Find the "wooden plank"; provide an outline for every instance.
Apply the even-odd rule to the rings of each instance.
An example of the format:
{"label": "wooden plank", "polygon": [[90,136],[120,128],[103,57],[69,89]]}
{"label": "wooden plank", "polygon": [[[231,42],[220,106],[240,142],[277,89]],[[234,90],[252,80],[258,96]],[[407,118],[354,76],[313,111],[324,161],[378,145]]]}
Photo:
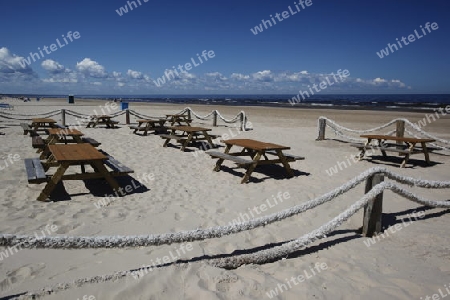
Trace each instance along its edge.
{"label": "wooden plank", "polygon": [[84,143],[88,143],[95,147],[97,147],[101,145],[101,143],[92,138],[86,137],[84,138],[82,138],[82,140]]}
{"label": "wooden plank", "polygon": [[183,140],[187,139],[187,136],[170,135],[168,134],[160,134],[159,137],[167,139]]}
{"label": "wooden plank", "polygon": [[218,158],[232,161],[240,165],[248,165],[254,163],[254,161],[253,160],[245,159],[241,157],[228,154],[217,151],[207,151],[206,154],[207,154],[214,158]]}
{"label": "wooden plank", "polygon": [[39,158],[33,158],[32,161],[33,161],[33,165],[35,170],[37,180],[38,179],[46,179],[46,176],[44,168]]}
{"label": "wooden plank", "polygon": [[[373,236],[373,234],[381,232],[382,226],[382,213],[383,193],[381,193],[377,196],[364,207],[364,211],[363,226],[362,234],[369,237]],[[367,193],[376,185],[384,181],[384,176],[381,174],[375,174],[369,177],[366,182],[365,193]]]}
{"label": "wooden plank", "polygon": [[[305,157],[295,155],[287,153],[283,153],[284,156],[289,159],[296,160],[305,160]],[[268,150],[266,151],[265,152],[265,153],[274,155],[278,155],[277,154],[275,150]]]}
{"label": "wooden plank", "polygon": [[30,182],[36,179],[36,174],[33,163],[32,159],[28,158],[29,159],[24,159],[24,162],[27,174],[28,182]]}

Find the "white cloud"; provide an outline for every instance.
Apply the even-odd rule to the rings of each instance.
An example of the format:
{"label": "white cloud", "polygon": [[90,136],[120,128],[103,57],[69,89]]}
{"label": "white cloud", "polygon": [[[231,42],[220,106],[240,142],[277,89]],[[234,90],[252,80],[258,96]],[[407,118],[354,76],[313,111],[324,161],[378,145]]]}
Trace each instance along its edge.
{"label": "white cloud", "polygon": [[270,82],[274,80],[274,76],[272,72],[273,71],[267,70],[263,70],[265,71],[260,71],[252,74],[252,77],[256,80],[266,82]]}
{"label": "white cloud", "polygon": [[[66,68],[62,65],[55,61],[50,59],[45,59],[41,64],[42,68],[43,68],[47,71],[54,74],[66,72]],[[68,71],[70,71],[69,69]]]}
{"label": "white cloud", "polygon": [[247,80],[251,77],[249,75],[245,75],[240,73],[232,73],[230,77],[231,78],[237,80]]}
{"label": "white cloud", "polygon": [[79,72],[87,77],[100,78],[105,78],[109,76],[106,72],[104,67],[97,62],[92,60],[89,58],[84,58],[81,62],[77,62],[76,67],[77,71],[79,71]]}
{"label": "white cloud", "polygon": [[136,71],[134,71],[130,69],[128,69],[127,74],[130,78],[135,79],[144,79],[144,77],[143,73]]}

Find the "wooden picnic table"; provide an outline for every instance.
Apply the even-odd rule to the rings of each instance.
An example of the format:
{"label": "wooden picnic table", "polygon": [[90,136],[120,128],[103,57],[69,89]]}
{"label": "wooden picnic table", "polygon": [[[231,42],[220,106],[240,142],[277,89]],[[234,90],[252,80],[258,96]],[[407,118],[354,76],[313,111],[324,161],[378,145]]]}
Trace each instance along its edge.
{"label": "wooden picnic table", "polygon": [[173,125],[177,124],[180,126],[190,126],[192,122],[192,118],[191,120],[188,115],[184,114],[166,114],[166,118],[167,120],[170,124],[170,126],[175,126]]}
{"label": "wooden picnic table", "polygon": [[[163,145],[166,148],[171,139],[177,140],[182,143],[181,150],[182,151],[186,150],[185,149],[191,141],[206,141],[212,148],[215,147],[210,135],[207,132],[212,130],[210,128],[187,126],[170,126],[167,128],[172,130],[172,134],[159,134],[160,137],[166,140]],[[182,134],[177,134],[180,130]]]}
{"label": "wooden picnic table", "polygon": [[[38,148],[37,153],[42,152],[39,159],[43,159],[49,156],[50,152],[48,146],[59,143],[65,143],[63,144],[72,143],[85,143],[82,139],[83,133],[78,130],[74,129],[64,128],[66,129],[58,128],[51,128],[47,130],[48,132],[48,137],[44,140],[40,137],[33,137],[32,144],[34,148]],[[67,139],[68,136],[72,139]]]}
{"label": "wooden picnic table", "polygon": [[[79,144],[56,144],[48,146],[51,153],[49,159],[40,166],[36,160],[26,160],[26,164],[29,181],[34,169],[37,175],[36,182],[47,181],[46,185],[36,200],[45,201],[49,197],[56,186],[60,181],[69,180],[81,180],[97,178],[104,178],[115,191],[120,191],[120,188],[113,176],[125,175],[121,173],[108,172],[105,164],[109,157],[99,151],[91,145],[87,143]],[[50,180],[45,180],[45,173],[42,177],[42,172],[46,172],[50,167],[57,167],[56,172],[52,175]],[[65,175],[67,169],[74,166],[81,166],[82,173],[78,173]],[[94,172],[85,172],[84,165],[86,164],[92,165]],[[31,168],[29,164],[34,164]],[[129,171],[124,173],[131,173]],[[41,169],[43,166],[43,171]]]}
{"label": "wooden picnic table", "polygon": [[[418,153],[424,153],[425,160],[428,164],[430,163],[429,154],[429,150],[426,143],[431,143],[435,141],[434,139],[424,139],[409,137],[401,137],[386,135],[361,135],[360,137],[367,139],[366,143],[362,144],[362,143],[351,144],[351,145],[360,149],[359,160],[363,159],[365,154],[368,149],[377,149],[381,151],[383,157],[387,157],[386,152],[396,152],[400,155],[404,155],[405,156],[401,164],[400,168],[404,168],[411,155]],[[376,145],[369,144],[374,140],[378,141]],[[393,141],[397,143],[389,143],[385,141]],[[416,147],[416,144],[420,144],[422,147]]]}
{"label": "wooden picnic table", "polygon": [[146,136],[149,130],[150,131],[159,131],[161,132],[166,130],[165,126],[164,125],[167,120],[165,119],[156,119],[158,120],[150,119],[139,119],[141,120],[137,120],[138,124],[138,126],[130,126],[130,129],[134,129],[133,133],[137,134],[137,131],[143,131],[143,135]]}
{"label": "wooden picnic table", "polygon": [[89,128],[90,126],[95,127],[99,124],[103,124],[106,125],[106,128],[115,128],[115,125],[119,123],[118,121],[110,120],[114,117],[113,116],[105,115],[92,115],[90,118],[92,119],[88,122],[86,127]]}
{"label": "wooden picnic table", "polygon": [[31,127],[34,132],[38,131],[39,130],[45,130],[49,128],[53,128],[56,127],[57,120],[56,122],[54,119],[48,118],[33,118],[32,121]]}
{"label": "wooden picnic table", "polygon": [[[295,175],[290,167],[289,163],[298,160],[302,160],[305,158],[284,153],[283,150],[289,150],[291,147],[250,139],[230,139],[222,141],[226,144],[226,147],[224,153],[216,151],[211,151],[205,152],[213,158],[218,158],[213,171],[219,171],[224,160],[230,160],[239,165],[244,166],[247,170],[241,182],[246,184],[255,168],[260,165],[275,164],[281,163],[286,171],[289,178]],[[230,151],[233,146],[242,147],[242,151],[230,153]],[[275,156],[275,159],[269,159],[267,155]],[[242,156],[249,156],[251,159],[242,158]]]}

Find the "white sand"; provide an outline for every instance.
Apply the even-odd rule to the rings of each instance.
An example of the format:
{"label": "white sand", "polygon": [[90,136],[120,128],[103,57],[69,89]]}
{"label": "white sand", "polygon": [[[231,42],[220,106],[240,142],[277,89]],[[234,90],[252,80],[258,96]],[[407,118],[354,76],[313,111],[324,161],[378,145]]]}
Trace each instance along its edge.
{"label": "white sand", "polygon": [[[317,118],[322,114],[349,128],[362,129],[376,127],[398,117],[405,117],[414,122],[424,117],[423,113],[322,110],[298,110],[279,108],[190,106],[202,116],[216,108],[229,119],[244,109],[255,130],[238,133],[237,138],[250,138],[292,146],[290,152],[307,158],[291,164],[296,176],[290,179],[284,178],[284,170],[276,167],[255,171],[249,184],[239,184],[244,171],[225,161],[225,170],[213,172],[214,160],[203,154],[195,157],[191,151],[183,152],[174,147],[162,148],[163,140],[152,134],[146,137],[133,135],[121,115],[117,119],[121,122],[120,129],[81,128],[82,132],[102,143],[101,148],[135,171],[130,177],[142,179],[143,174],[153,174],[155,179],[145,182],[146,188],[121,198],[116,198],[107,206],[99,209],[95,206],[105,193],[112,193],[102,180],[92,181],[86,185],[83,181],[65,181],[63,190],[56,190],[53,197],[69,201],[41,202],[35,200],[45,184],[28,184],[22,158],[38,157],[31,145],[31,138],[24,135],[18,121],[3,120],[0,155],[19,154],[21,159],[0,172],[1,211],[0,218],[2,233],[39,235],[52,224],[58,227],[51,235],[89,236],[106,235],[132,235],[173,232],[227,224],[255,206],[259,206],[280,192],[289,193],[290,197],[267,209],[261,216],[281,210],[315,198],[339,186],[371,167],[384,166],[400,174],[431,180],[449,180],[449,156],[431,154],[432,166],[425,166],[421,155],[413,156],[407,168],[377,160],[378,164],[366,160],[356,163],[332,176],[327,175],[326,170],[357,152],[356,148],[334,140],[335,135],[328,131],[326,141],[317,142]],[[206,262],[207,257],[239,251],[249,251],[272,244],[279,244],[296,238],[320,226],[343,211],[363,195],[364,189],[362,184],[357,189],[315,209],[268,226],[222,238],[190,243],[192,251],[180,252],[180,244],[134,249],[94,249],[72,250],[23,249],[0,262],[0,296],[9,296],[76,279],[135,269],[179,251],[181,259],[195,259],[187,265],[164,267],[153,271],[137,280],[131,277],[113,282],[90,284],[49,296],[45,299],[81,299],[84,295],[99,299],[269,299],[267,293],[285,283],[288,289],[280,294],[280,299],[417,299],[436,293],[450,284],[450,239],[448,235],[448,209],[425,209],[425,217],[406,226],[368,248],[363,242],[368,240],[357,233],[362,224],[362,210],[336,231],[292,257],[263,265],[246,265],[234,270],[226,270],[209,266]],[[40,102],[16,103],[14,113],[30,114],[64,108],[90,115],[105,102],[76,100],[76,104],[70,105],[64,100],[46,100]],[[383,210],[391,226],[421,207],[390,192],[385,192]],[[130,108],[144,114],[157,116],[180,111],[185,105],[148,105],[131,103]],[[450,118],[442,118],[426,127],[427,131],[442,138],[450,139]],[[410,188],[416,193],[432,200],[448,200],[448,190],[429,190]],[[288,286],[286,279],[306,273],[311,277],[301,283]],[[237,133],[231,126],[214,127],[212,134]],[[327,267],[313,276],[310,269],[317,263]],[[195,125],[211,127],[212,121],[195,121]],[[130,179],[121,179],[120,184],[130,184]],[[67,123],[75,121],[68,117]]]}

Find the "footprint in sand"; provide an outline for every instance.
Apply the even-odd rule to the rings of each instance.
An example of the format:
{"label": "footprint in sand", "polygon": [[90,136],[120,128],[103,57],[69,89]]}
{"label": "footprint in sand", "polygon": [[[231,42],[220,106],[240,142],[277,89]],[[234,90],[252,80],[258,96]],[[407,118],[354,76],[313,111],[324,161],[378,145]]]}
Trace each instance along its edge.
{"label": "footprint in sand", "polygon": [[7,273],[7,278],[0,282],[0,289],[3,291],[11,289],[14,285],[19,285],[27,279],[36,277],[36,275],[39,275],[40,271],[45,268],[45,264],[41,263],[41,264],[32,265],[28,265],[21,267],[16,270]]}

